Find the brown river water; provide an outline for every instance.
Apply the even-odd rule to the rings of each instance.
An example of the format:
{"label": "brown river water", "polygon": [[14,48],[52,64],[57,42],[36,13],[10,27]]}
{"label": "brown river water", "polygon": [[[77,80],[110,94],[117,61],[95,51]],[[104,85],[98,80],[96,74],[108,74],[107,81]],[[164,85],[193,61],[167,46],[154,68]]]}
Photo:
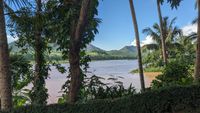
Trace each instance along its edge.
{"label": "brown river water", "polygon": [[[130,71],[134,69],[137,69],[138,65],[137,64],[137,60],[106,60],[104,61],[94,61],[90,63],[90,66],[89,71],[94,74],[98,76],[106,78],[113,77],[123,77],[123,79],[121,78],[122,79],[118,79],[123,82],[124,86],[126,87],[130,86],[131,83],[136,89],[138,92],[140,89],[140,79],[138,74],[131,74]],[[65,83],[67,73],[63,74],[59,73],[52,65],[51,70],[49,73],[49,79],[46,80],[46,86],[48,90],[49,96],[48,102],[49,104],[56,103],[59,97],[60,96],[62,95],[61,90],[62,85]],[[157,73],[145,73],[145,83],[146,87],[149,87],[152,80],[156,78],[154,77],[159,74]],[[65,67],[67,67],[70,65],[68,64],[64,64]],[[110,81],[106,81],[104,82],[108,82]]]}

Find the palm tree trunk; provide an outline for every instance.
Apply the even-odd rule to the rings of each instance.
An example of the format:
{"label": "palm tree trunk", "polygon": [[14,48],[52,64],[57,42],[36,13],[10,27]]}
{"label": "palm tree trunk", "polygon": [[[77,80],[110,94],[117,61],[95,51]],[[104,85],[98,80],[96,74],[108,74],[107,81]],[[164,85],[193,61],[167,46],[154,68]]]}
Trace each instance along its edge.
{"label": "palm tree trunk", "polygon": [[162,53],[163,59],[165,66],[167,63],[167,58],[166,47],[165,38],[163,32],[163,20],[160,6],[160,2],[161,1],[157,0],[157,7],[158,13],[160,24],[161,40],[162,46]]}
{"label": "palm tree trunk", "polygon": [[[37,20],[38,18],[38,22],[36,23],[35,38],[35,69],[33,85],[33,91],[32,104],[39,105],[45,105],[46,103],[46,101],[47,97],[45,97],[46,93],[46,89],[44,89],[45,87],[45,79],[44,77],[46,73],[42,73],[44,72],[45,72],[45,71],[43,67],[44,58],[43,57],[43,53],[42,48],[43,50],[42,43],[42,27],[40,22],[41,22],[40,20],[41,18],[42,4],[41,0],[36,0],[37,7],[36,16]],[[44,96],[41,96],[42,95]]]}
{"label": "palm tree trunk", "polygon": [[140,77],[141,87],[142,91],[145,91],[145,85],[143,72],[142,59],[141,51],[140,42],[138,28],[136,16],[134,7],[133,2],[133,0],[129,0],[131,12],[134,26],[135,34],[136,41],[138,53],[138,59],[139,71]]}
{"label": "palm tree trunk", "polygon": [[69,58],[70,68],[70,72],[71,80],[70,84],[69,99],[70,103],[72,103],[72,104],[76,102],[78,98],[78,95],[80,90],[81,82],[82,82],[81,80],[82,76],[81,78],[80,60],[80,54],[82,35],[84,31],[85,26],[87,22],[87,13],[89,8],[90,0],[83,0],[81,6],[81,8],[78,21],[76,24],[75,21],[72,25],[72,32],[70,38]]}
{"label": "palm tree trunk", "polygon": [[9,64],[9,55],[7,39],[6,33],[5,22],[4,12],[3,5],[3,0],[0,0],[0,90],[1,106],[1,110],[5,111],[9,111],[12,107],[12,101],[11,84],[11,78]]}
{"label": "palm tree trunk", "polygon": [[196,60],[195,64],[196,62],[195,69],[195,83],[199,83],[200,81],[200,0],[197,0],[198,4],[197,2],[198,6],[198,26],[197,30],[198,28],[197,32],[198,36],[197,41],[197,45],[196,56]]}

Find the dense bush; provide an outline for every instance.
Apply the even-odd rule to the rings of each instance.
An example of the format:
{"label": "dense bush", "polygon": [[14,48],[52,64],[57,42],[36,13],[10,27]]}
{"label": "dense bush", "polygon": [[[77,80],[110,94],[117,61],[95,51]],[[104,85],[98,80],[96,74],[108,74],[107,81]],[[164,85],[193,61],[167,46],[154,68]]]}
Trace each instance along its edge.
{"label": "dense bush", "polygon": [[29,97],[29,94],[30,90],[24,88],[30,83],[31,83],[33,76],[32,70],[32,66],[28,60],[24,58],[24,56],[20,54],[10,54],[10,59],[11,77],[12,88],[13,102],[13,106],[15,107],[25,105],[26,103],[30,103],[31,101]]}
{"label": "dense bush", "polygon": [[13,110],[13,112],[11,113],[170,113],[178,111],[184,111],[184,109],[189,107],[190,108],[195,109],[199,107],[200,107],[200,86],[186,86],[184,87],[174,87],[163,89],[158,90],[154,90],[140,94],[135,95],[127,97],[117,99],[97,100],[93,101],[83,104],[69,105],[71,104],[60,104],[50,105],[45,107],[39,106],[31,106],[23,107]]}
{"label": "dense bush", "polygon": [[188,85],[192,84],[193,80],[192,74],[190,70],[191,70],[191,66],[187,63],[186,63],[181,60],[174,60],[176,61],[172,61],[167,64],[164,68],[161,75],[157,76],[155,80],[152,81],[152,88],[157,89],[155,88],[166,87],[176,85]]}

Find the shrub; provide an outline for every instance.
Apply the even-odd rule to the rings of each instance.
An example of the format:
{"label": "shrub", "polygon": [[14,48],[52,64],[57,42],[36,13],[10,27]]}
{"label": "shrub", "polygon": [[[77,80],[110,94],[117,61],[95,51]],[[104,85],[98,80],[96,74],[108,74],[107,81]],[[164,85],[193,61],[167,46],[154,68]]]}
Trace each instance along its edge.
{"label": "shrub", "polygon": [[[94,76],[87,77],[85,78],[79,95],[79,99],[78,103],[84,103],[91,100],[102,99],[112,99],[121,97],[126,96],[134,95],[136,92],[135,88],[131,85],[127,88],[125,88],[125,87],[121,81],[119,80],[120,78],[123,79],[123,77],[111,77],[106,79],[106,78],[95,76],[97,75],[92,75]],[[59,97],[58,103],[65,103],[68,98],[68,97],[65,93],[60,99]],[[105,82],[107,81],[108,83]]]}
{"label": "shrub", "polygon": [[179,87],[175,86],[177,87],[166,88],[164,89],[154,90],[140,94],[138,94],[131,96],[115,99],[97,100],[93,101],[83,104],[69,105],[71,104],[59,104],[44,106],[28,106],[15,109],[14,109],[12,113],[170,113],[179,111],[183,111],[187,108],[190,108],[195,109],[199,107],[200,107],[200,86],[191,86]]}
{"label": "shrub", "polygon": [[164,69],[161,75],[157,76],[155,80],[152,81],[152,87],[153,89],[162,87],[166,87],[174,85],[187,85],[192,84],[193,79],[192,74],[190,70],[191,69],[190,65],[179,60],[175,60],[177,61],[172,61],[168,63],[166,67],[164,67]]}

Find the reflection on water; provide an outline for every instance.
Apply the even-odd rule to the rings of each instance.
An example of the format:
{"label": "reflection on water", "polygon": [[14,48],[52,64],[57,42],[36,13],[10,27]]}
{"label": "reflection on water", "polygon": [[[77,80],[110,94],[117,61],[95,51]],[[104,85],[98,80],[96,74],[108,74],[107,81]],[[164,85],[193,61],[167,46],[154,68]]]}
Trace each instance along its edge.
{"label": "reflection on water", "polygon": [[[90,66],[89,71],[94,74],[101,77],[108,78],[111,76],[117,77],[119,76],[123,77],[123,79],[118,79],[123,82],[125,87],[129,87],[131,83],[138,91],[140,88],[140,82],[139,75],[137,74],[131,74],[130,71],[134,69],[137,69],[137,60],[108,60],[104,61],[95,61],[90,63]],[[61,86],[65,83],[67,74],[62,74],[58,72],[55,68],[55,67],[50,68],[52,69],[49,73],[50,77],[51,78],[46,81],[46,87],[48,88],[49,98],[48,102],[51,103],[53,103],[57,102],[58,97],[62,94],[60,93],[59,93],[61,89]],[[149,75],[145,75],[145,83],[147,87],[149,87],[151,82],[155,77],[155,75],[151,75],[147,74]],[[66,64],[65,67],[67,67],[70,65]]]}

